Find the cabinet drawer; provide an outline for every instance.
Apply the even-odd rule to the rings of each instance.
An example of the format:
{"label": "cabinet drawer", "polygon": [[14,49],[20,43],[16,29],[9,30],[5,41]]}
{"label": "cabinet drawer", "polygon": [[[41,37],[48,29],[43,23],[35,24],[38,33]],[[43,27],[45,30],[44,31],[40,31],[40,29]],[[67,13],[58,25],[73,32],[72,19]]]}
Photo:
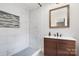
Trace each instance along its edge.
{"label": "cabinet drawer", "polygon": [[45,48],[56,49],[57,48],[56,45],[57,44],[47,43],[45,44],[44,45]]}
{"label": "cabinet drawer", "polygon": [[44,42],[44,47],[52,48],[56,48],[56,45],[57,41],[55,40],[49,39],[45,39]]}
{"label": "cabinet drawer", "polygon": [[44,55],[47,56],[57,56],[55,55],[60,56],[75,56],[75,41],[71,40],[67,40],[63,39],[64,40],[60,39],[48,38],[44,38]]}
{"label": "cabinet drawer", "polygon": [[58,55],[65,56],[73,55],[74,57],[75,53],[75,41],[67,40],[58,40],[57,47],[58,51]]}
{"label": "cabinet drawer", "polygon": [[69,52],[65,50],[58,50],[57,53],[58,56],[68,56],[69,54]]}
{"label": "cabinet drawer", "polygon": [[57,47],[60,48],[71,48],[75,49],[75,45],[71,45],[65,44],[57,44]]}
{"label": "cabinet drawer", "polygon": [[75,51],[72,51],[72,49],[63,50],[61,49],[60,51],[60,48],[57,52],[57,55],[60,56],[75,56]]}
{"label": "cabinet drawer", "polygon": [[44,48],[44,55],[47,56],[56,56],[57,54],[55,53],[57,53],[56,49],[54,49]]}
{"label": "cabinet drawer", "polygon": [[58,43],[61,44],[73,45],[75,45],[75,41],[69,40],[58,40]]}
{"label": "cabinet drawer", "polygon": [[70,48],[75,49],[75,41],[65,40],[59,40],[57,43],[57,47],[60,48]]}

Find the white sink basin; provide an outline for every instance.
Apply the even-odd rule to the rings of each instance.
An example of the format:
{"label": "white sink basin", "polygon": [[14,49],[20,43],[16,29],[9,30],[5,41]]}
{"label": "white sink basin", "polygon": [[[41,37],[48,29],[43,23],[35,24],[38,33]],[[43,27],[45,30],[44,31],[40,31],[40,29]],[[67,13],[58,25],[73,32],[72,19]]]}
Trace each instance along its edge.
{"label": "white sink basin", "polygon": [[72,37],[59,37],[49,36],[45,36],[45,38],[51,38],[58,39],[69,40],[77,40]]}

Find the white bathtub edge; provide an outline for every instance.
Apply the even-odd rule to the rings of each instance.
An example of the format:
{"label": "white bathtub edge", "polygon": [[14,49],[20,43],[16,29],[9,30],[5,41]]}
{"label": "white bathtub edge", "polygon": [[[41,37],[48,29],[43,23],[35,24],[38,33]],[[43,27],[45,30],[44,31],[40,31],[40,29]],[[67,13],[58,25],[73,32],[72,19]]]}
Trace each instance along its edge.
{"label": "white bathtub edge", "polygon": [[41,49],[42,48],[38,49],[34,54],[31,55],[34,56],[38,56],[39,52],[40,54]]}

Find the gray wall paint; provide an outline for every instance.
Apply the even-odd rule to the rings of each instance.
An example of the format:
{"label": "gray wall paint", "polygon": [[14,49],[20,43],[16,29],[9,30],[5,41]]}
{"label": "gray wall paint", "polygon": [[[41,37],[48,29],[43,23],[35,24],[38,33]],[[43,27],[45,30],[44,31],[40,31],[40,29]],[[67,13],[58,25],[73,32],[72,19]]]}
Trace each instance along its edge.
{"label": "gray wall paint", "polygon": [[[40,42],[41,40],[40,40],[40,24],[39,24],[40,22],[39,21],[40,21],[40,19],[39,16],[41,15],[41,13],[38,14],[38,13],[36,13],[36,11],[40,12],[40,9],[37,10],[37,9],[34,11],[32,10],[32,11],[31,10],[29,14],[30,14],[30,17],[29,18],[31,19],[29,20],[29,40],[31,41],[29,42],[30,43],[30,47],[34,48],[34,49],[37,49],[40,48],[41,45],[41,42]],[[32,12],[33,11],[33,12]]]}
{"label": "gray wall paint", "polygon": [[20,4],[11,4],[3,3],[5,4],[0,4],[0,10],[2,10],[6,12],[14,14],[20,16],[20,28],[0,28],[0,55],[11,55],[18,52],[23,49],[28,47],[29,45],[29,28],[28,30],[29,26],[29,12],[23,7],[25,6],[20,6]]}
{"label": "gray wall paint", "polygon": [[[74,37],[77,41],[76,40],[77,48],[77,55],[79,55],[79,50],[78,52],[79,48],[78,46],[79,44],[78,43],[79,39],[78,41],[79,37],[79,26],[78,28],[79,20],[79,6],[78,8],[79,4],[69,4],[70,6],[70,27],[69,28],[65,28],[53,29],[49,29],[49,11],[50,9],[64,5],[66,4],[48,4],[46,5],[41,7],[35,10],[33,10],[30,12],[31,16],[30,23],[30,42],[31,40],[30,45],[33,47],[39,47],[37,46],[42,47],[40,46],[41,44],[43,48],[43,40],[44,36],[48,35],[49,30],[52,34],[52,35],[57,32],[61,33],[64,37],[65,36],[70,37],[70,36]],[[42,44],[38,43],[41,42],[42,42]]]}

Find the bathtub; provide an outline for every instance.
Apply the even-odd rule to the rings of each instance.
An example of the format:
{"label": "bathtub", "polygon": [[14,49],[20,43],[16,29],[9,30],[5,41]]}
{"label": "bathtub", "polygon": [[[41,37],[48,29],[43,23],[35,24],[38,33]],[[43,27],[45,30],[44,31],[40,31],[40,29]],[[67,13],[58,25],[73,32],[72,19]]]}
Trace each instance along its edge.
{"label": "bathtub", "polygon": [[41,48],[39,49],[34,53],[33,52],[32,56],[41,56],[40,53],[42,52]]}
{"label": "bathtub", "polygon": [[11,56],[42,56],[44,54],[40,53],[43,51],[42,50],[41,48],[37,49],[31,48],[27,48]]}

